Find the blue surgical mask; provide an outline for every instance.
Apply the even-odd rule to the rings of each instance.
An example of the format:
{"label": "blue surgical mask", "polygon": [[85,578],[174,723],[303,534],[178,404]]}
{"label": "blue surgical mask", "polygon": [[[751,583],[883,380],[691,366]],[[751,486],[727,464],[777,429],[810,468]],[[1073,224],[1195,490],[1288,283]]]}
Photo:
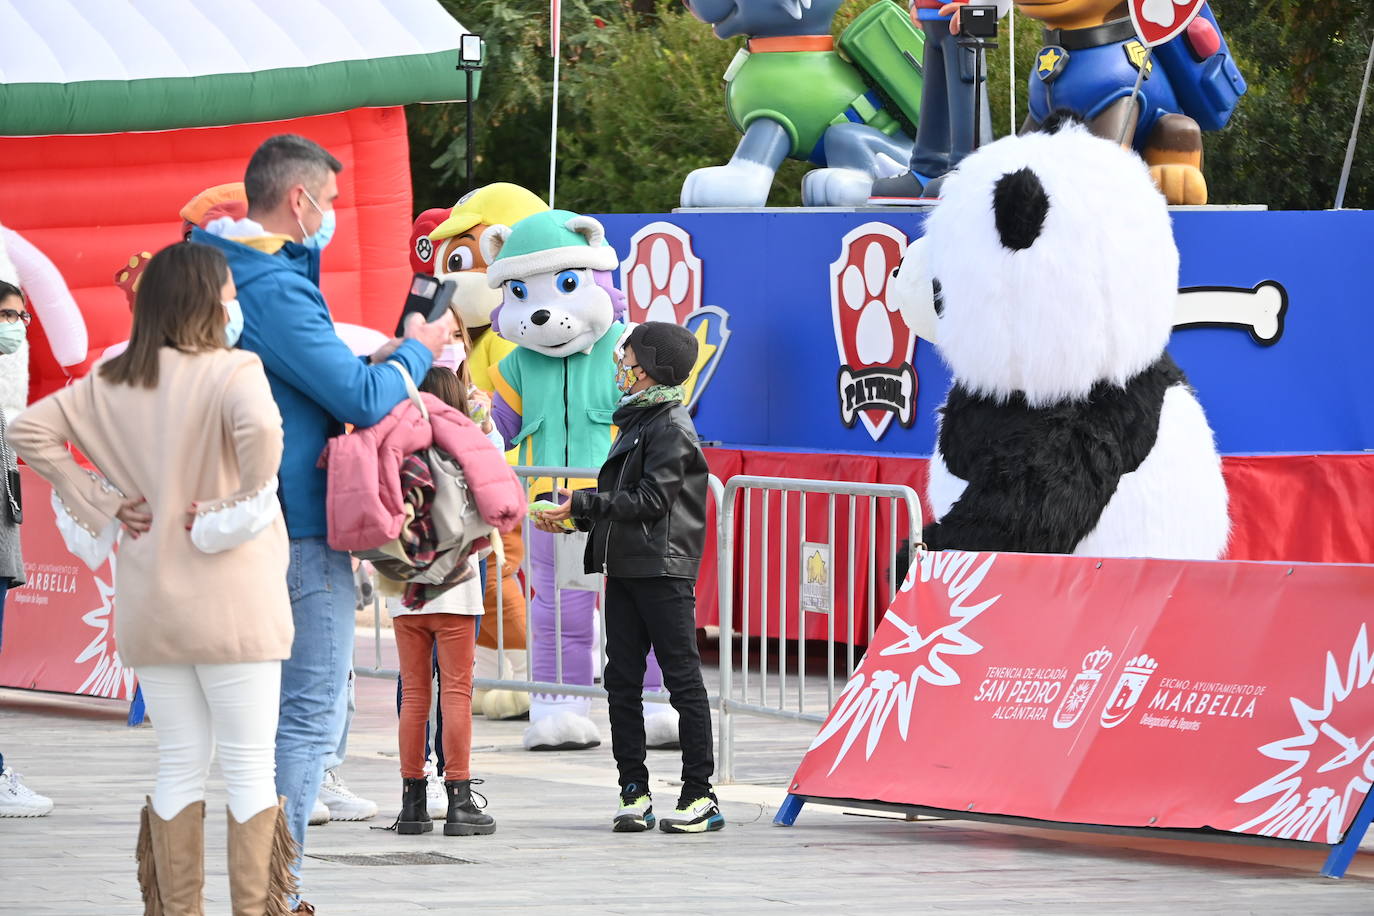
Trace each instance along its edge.
{"label": "blue surgical mask", "polygon": [[26,327],[22,321],[17,321],[12,323],[0,322],[0,354],[11,355],[18,350],[26,338]]}
{"label": "blue surgical mask", "polygon": [[336,214],[334,210],[323,212],[321,225],[315,234],[305,239],[302,243],[305,247],[322,252],[332,239],[336,228]]}
{"label": "blue surgical mask", "polygon": [[332,239],[336,226],[336,215],[334,210],[328,211],[323,211],[311,194],[303,189],[305,196],[321,215],[321,225],[314,235],[305,236],[303,224],[298,221],[298,225],[302,230],[303,238],[300,244],[307,248],[322,252]]}
{"label": "blue surgical mask", "polygon": [[241,336],[244,325],[244,318],[240,304],[237,299],[224,301],[223,305],[227,313],[225,336],[227,345],[232,348],[236,346]]}

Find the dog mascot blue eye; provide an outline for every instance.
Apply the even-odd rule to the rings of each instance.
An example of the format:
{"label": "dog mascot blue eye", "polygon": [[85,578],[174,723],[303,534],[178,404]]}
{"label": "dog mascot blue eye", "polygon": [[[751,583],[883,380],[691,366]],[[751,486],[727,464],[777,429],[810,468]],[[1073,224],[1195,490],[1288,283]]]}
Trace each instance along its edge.
{"label": "dog mascot blue eye", "polygon": [[579,273],[575,270],[566,270],[559,273],[556,277],[555,283],[558,290],[565,294],[569,294],[575,291],[578,287],[580,283],[580,278]]}
{"label": "dog mascot blue eye", "polygon": [[525,300],[528,296],[528,290],[526,285],[520,281],[511,281],[509,285],[510,291],[515,298],[519,300]]}

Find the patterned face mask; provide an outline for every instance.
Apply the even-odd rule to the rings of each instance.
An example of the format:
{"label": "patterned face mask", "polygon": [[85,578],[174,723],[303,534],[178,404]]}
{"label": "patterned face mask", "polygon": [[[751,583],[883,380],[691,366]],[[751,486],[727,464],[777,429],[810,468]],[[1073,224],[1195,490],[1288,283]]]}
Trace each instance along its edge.
{"label": "patterned face mask", "polygon": [[638,372],[639,366],[628,366],[621,363],[617,362],[616,384],[619,390],[623,393],[629,393],[639,380]]}

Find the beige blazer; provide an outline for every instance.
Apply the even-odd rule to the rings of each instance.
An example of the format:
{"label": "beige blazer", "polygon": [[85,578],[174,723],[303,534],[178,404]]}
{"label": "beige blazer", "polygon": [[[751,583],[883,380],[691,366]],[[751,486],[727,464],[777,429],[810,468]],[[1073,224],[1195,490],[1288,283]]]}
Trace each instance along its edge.
{"label": "beige blazer", "polygon": [[[103,561],[121,528],[115,514],[124,498],[146,498],[153,520],[151,530],[138,538],[121,535],[115,568],[115,634],[120,655],[126,665],[201,664],[275,660],[288,658],[294,633],[287,587],[288,543],[276,492],[282,448],[282,422],[258,356],[238,349],[191,354],[163,348],[158,387],[150,389],[110,384],[95,372],[33,405],[12,424],[9,441],[23,460],[54,485],[54,510],[69,547],[95,569]],[[82,469],[68,451],[67,442],[88,458],[99,474]],[[199,504],[192,531],[186,530],[191,503]]]}

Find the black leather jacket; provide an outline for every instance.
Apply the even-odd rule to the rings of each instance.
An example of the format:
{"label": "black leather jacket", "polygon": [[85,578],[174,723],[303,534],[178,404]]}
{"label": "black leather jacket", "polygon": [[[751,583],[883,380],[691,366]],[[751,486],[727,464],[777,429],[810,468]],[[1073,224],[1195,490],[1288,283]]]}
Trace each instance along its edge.
{"label": "black leather jacket", "polygon": [[571,516],[579,529],[591,532],[584,561],[585,571],[630,578],[657,577],[696,578],[704,546],[709,469],[689,413],[678,401],[663,404],[619,407],[613,418],[620,431],[599,473],[597,491],[583,490],[573,494]]}

